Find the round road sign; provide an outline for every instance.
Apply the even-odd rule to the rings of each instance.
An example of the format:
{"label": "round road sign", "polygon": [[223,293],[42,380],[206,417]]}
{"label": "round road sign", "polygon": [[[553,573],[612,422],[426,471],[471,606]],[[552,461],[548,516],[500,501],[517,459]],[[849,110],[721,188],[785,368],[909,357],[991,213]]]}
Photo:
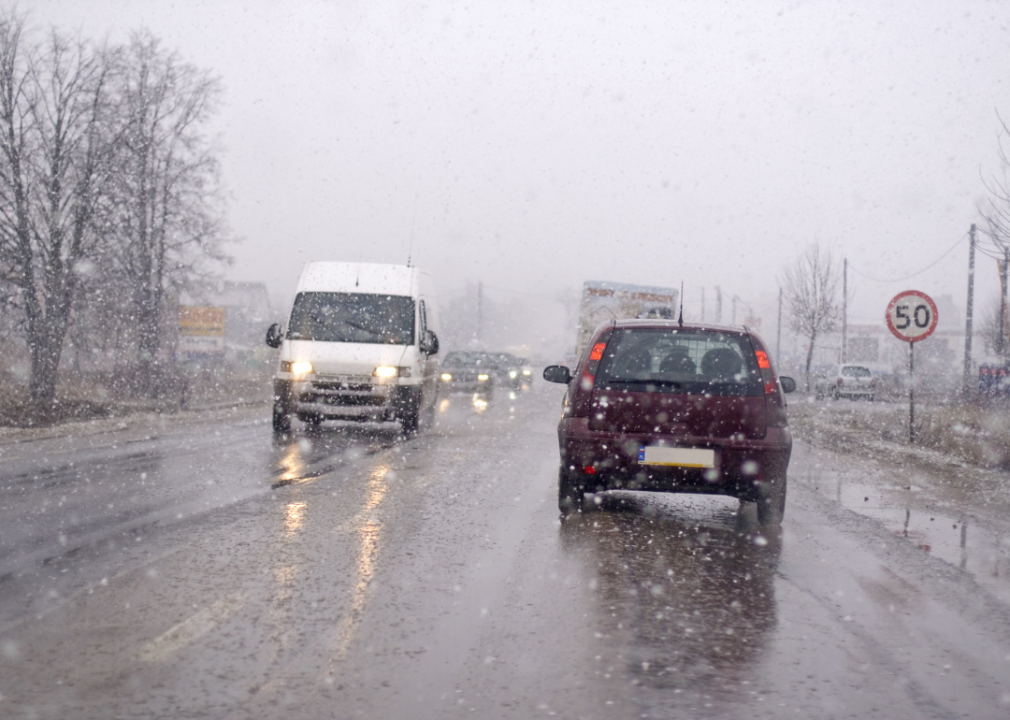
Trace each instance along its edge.
{"label": "round road sign", "polygon": [[920,291],[910,290],[899,293],[891,300],[886,310],[886,320],[889,330],[900,340],[911,343],[923,340],[933,333],[937,324],[938,315],[936,305],[930,297]]}

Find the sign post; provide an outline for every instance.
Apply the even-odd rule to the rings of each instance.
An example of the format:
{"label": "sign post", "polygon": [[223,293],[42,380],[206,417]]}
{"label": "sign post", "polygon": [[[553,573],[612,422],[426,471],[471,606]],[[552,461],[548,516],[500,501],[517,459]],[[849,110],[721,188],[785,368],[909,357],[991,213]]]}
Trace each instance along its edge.
{"label": "sign post", "polygon": [[914,343],[925,339],[931,335],[936,328],[938,317],[936,305],[930,297],[924,293],[912,289],[898,294],[889,303],[886,312],[886,322],[892,334],[900,340],[909,344],[909,442],[914,445],[915,439],[914,410]]}

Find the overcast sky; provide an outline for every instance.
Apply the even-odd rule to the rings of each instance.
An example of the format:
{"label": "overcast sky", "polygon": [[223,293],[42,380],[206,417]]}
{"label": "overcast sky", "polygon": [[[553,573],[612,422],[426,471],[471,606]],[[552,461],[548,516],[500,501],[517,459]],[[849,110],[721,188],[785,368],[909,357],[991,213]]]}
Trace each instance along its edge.
{"label": "overcast sky", "polygon": [[[551,303],[559,290],[593,279],[671,286],[685,282],[688,312],[697,312],[702,286],[711,306],[715,286],[751,305],[773,327],[778,272],[809,242],[820,241],[851,260],[854,315],[879,320],[891,295],[910,287],[965,303],[967,241],[922,275],[897,281],[930,265],[965,236],[986,193],[981,177],[998,171],[998,111],[1010,120],[1010,2],[880,2],[384,2],[36,0],[19,5],[37,22],[121,41],[132,29],[147,27],[190,62],[220,75],[227,98],[216,125],[223,142],[230,228],[242,242],[234,247],[234,279],[265,280],[278,300],[290,297],[302,263],[317,259],[413,262],[434,272],[447,296],[471,281],[527,294],[531,302]],[[997,292],[995,261],[979,258],[978,299]]]}

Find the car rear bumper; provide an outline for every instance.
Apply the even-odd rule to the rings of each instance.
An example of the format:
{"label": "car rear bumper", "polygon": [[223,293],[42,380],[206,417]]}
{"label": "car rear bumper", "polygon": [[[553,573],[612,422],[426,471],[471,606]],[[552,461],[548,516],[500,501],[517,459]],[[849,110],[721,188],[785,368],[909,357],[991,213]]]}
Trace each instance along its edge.
{"label": "car rear bumper", "polygon": [[[724,494],[748,499],[755,496],[760,485],[768,480],[785,477],[791,451],[791,436],[788,428],[769,428],[764,439],[701,438],[681,435],[642,435],[590,430],[586,418],[563,418],[558,429],[562,465],[582,478],[588,490],[626,489]],[[662,445],[670,447],[712,449],[715,456],[714,467],[708,468],[644,465],[639,463],[639,449],[644,446]]]}

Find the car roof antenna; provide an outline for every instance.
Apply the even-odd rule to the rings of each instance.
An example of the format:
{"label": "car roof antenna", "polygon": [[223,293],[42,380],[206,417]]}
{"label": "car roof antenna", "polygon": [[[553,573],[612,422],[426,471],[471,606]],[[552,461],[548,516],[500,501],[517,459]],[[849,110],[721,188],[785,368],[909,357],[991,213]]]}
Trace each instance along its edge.
{"label": "car roof antenna", "polygon": [[683,325],[683,280],[681,284],[680,295],[680,304],[678,322],[678,324],[681,328]]}

